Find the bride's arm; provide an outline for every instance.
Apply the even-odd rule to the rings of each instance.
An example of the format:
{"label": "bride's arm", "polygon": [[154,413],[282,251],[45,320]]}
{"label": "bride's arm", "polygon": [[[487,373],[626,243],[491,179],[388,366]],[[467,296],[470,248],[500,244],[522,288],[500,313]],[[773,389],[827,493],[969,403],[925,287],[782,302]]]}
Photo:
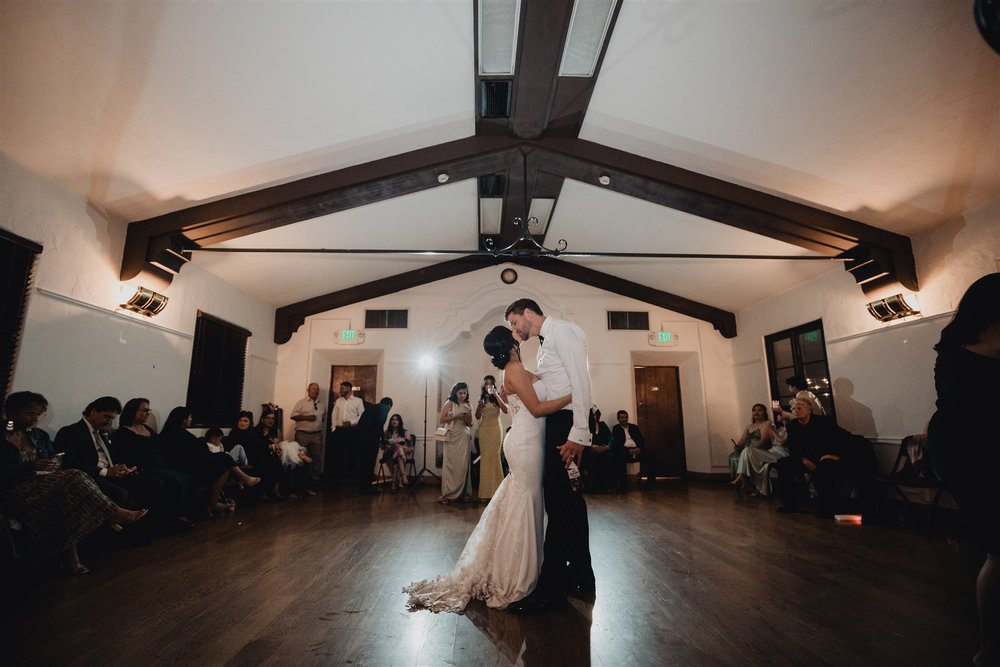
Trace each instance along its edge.
{"label": "bride's arm", "polygon": [[540,401],[532,385],[533,375],[529,373],[519,364],[512,368],[512,363],[507,364],[505,378],[505,382],[509,383],[514,393],[516,393],[527,410],[535,417],[539,417],[554,413],[568,405],[571,401],[571,395],[569,394],[556,399]]}

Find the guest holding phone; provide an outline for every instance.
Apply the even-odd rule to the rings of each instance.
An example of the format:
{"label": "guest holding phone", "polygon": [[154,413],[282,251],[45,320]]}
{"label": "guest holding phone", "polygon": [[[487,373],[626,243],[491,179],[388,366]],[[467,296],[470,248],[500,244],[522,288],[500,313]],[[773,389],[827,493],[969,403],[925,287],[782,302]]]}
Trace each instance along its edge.
{"label": "guest holding phone", "polygon": [[480,499],[489,501],[492,497],[503,478],[501,459],[502,429],[500,419],[501,413],[508,414],[507,404],[498,398],[495,377],[487,374],[483,379],[480,396],[476,409],[475,416],[479,423],[480,474],[478,495]]}

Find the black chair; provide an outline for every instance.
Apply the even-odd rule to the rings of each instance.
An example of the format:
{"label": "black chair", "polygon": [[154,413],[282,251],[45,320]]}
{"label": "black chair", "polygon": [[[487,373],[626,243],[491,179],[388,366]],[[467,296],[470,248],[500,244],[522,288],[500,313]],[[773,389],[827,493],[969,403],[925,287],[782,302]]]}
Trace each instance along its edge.
{"label": "black chair", "polygon": [[934,490],[933,501],[930,503],[924,528],[925,535],[929,534],[934,514],[945,488],[944,484],[934,469],[926,450],[926,434],[906,436],[902,441],[894,464],[888,475],[876,476],[875,481],[881,485],[879,497],[880,505],[888,488],[892,488],[903,501],[911,517],[916,515],[916,506],[903,489],[925,489]]}

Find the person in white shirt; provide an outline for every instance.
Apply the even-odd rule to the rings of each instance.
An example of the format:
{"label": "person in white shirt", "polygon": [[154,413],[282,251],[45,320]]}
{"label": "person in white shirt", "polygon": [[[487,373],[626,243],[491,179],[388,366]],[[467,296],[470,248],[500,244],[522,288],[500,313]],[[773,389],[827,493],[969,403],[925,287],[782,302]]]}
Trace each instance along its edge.
{"label": "person in white shirt", "polygon": [[545,508],[548,519],[545,536],[543,565],[536,588],[529,596],[508,606],[508,611],[519,613],[547,610],[565,604],[566,595],[590,595],[596,588],[589,547],[589,527],[586,503],[581,493],[572,486],[566,468],[579,465],[584,448],[590,446],[589,412],[592,401],[586,337],[581,328],[574,323],[545,316],[536,302],[530,299],[521,299],[509,305],[504,315],[513,332],[523,341],[537,335],[539,339],[536,373],[545,387],[547,396],[572,395],[568,408],[547,416],[545,426],[545,468],[543,482]]}
{"label": "person in white shirt", "polygon": [[357,472],[357,457],[353,447],[354,430],[364,411],[364,404],[361,399],[353,395],[353,387],[351,381],[342,381],[339,388],[339,397],[334,404],[331,414],[330,425],[333,432],[331,438],[332,455],[338,468],[337,476],[343,479],[351,478]]}
{"label": "person in white shirt", "polygon": [[[313,462],[310,466],[310,475],[313,480],[319,480],[324,471],[325,450],[323,441],[324,421],[326,410],[325,402],[319,399],[320,389],[318,383],[313,382],[308,385],[306,397],[296,402],[291,413],[291,418],[295,423],[294,441],[306,448],[307,455]],[[307,489],[306,495],[315,495],[314,491]]]}

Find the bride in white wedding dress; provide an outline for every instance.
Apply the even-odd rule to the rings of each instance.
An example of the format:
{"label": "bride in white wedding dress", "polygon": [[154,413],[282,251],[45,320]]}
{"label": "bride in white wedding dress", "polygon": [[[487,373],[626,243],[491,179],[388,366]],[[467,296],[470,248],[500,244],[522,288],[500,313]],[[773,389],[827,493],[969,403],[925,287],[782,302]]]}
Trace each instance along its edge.
{"label": "bride in white wedding dress", "polygon": [[506,395],[513,418],[511,428],[503,440],[502,448],[511,469],[487,506],[451,572],[433,579],[413,583],[402,590],[409,595],[408,606],[413,610],[425,608],[434,611],[462,612],[472,598],[481,599],[491,608],[505,609],[510,603],[525,597],[534,588],[541,568],[544,532],[543,521],[544,506],[542,493],[544,417],[570,404],[571,395],[545,401],[543,384],[522,366],[518,344],[509,328],[497,326],[485,337],[484,348],[495,366],[504,371],[502,394]]}

